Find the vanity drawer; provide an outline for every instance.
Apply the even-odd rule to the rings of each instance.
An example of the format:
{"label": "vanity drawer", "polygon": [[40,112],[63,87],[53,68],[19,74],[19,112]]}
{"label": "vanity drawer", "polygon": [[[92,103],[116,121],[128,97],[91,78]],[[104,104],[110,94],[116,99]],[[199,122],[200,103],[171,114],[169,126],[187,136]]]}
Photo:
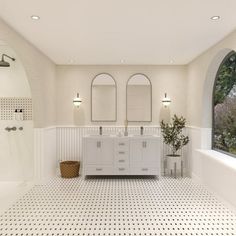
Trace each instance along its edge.
{"label": "vanity drawer", "polygon": [[129,151],[127,150],[122,150],[118,149],[118,151],[117,149],[115,153],[117,157],[120,157],[129,155]]}
{"label": "vanity drawer", "polygon": [[113,173],[113,168],[112,166],[108,166],[92,165],[86,165],[85,168],[85,175],[112,175]]}
{"label": "vanity drawer", "polygon": [[130,174],[129,173],[129,166],[127,165],[118,165],[114,167],[114,170],[115,174],[120,175]]}
{"label": "vanity drawer", "polygon": [[158,166],[154,166],[156,165],[152,166],[139,166],[132,168],[132,174],[137,175],[159,175],[159,170]]}
{"label": "vanity drawer", "polygon": [[127,140],[116,140],[115,143],[115,148],[118,150],[128,150],[129,148],[129,141]]}
{"label": "vanity drawer", "polygon": [[115,165],[128,165],[129,163],[129,159],[126,157],[117,157],[115,160]]}
{"label": "vanity drawer", "polygon": [[122,163],[120,164],[124,163],[128,163],[129,161],[129,153],[126,151],[116,151],[115,156],[114,162],[117,163]]}

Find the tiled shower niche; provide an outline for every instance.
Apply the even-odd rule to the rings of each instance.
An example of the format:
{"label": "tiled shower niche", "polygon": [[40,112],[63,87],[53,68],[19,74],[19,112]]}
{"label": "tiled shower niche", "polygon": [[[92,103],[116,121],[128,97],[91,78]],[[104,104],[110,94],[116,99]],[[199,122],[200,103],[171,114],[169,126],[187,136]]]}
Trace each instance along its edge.
{"label": "tiled shower niche", "polygon": [[14,120],[14,113],[16,109],[22,109],[23,115],[23,120],[32,120],[33,116],[32,111],[32,98],[24,97],[1,97],[0,100],[0,119],[3,120]]}

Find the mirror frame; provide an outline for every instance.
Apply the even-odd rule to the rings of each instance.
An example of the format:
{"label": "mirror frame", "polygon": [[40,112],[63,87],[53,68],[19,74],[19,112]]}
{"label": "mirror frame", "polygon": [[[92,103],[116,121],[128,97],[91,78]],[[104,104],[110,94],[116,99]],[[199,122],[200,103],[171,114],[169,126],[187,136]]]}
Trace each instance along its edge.
{"label": "mirror frame", "polygon": [[[96,75],[95,76],[92,80],[91,83],[91,122],[116,122],[117,120],[117,85],[116,81],[112,75],[108,73],[104,72],[100,73]],[[101,75],[104,74],[110,76],[113,80],[115,84],[115,119],[113,120],[94,120],[93,118],[93,114],[92,109],[93,111],[92,107],[93,108],[92,104],[93,92],[93,88],[92,90],[94,80],[98,77],[97,76]]]}
{"label": "mirror frame", "polygon": [[[126,120],[129,122],[152,122],[152,84],[150,78],[146,75],[142,73],[136,73],[132,75],[131,75],[127,81],[126,86]],[[135,76],[136,75],[142,75],[149,81],[150,85],[150,107],[151,105],[150,110],[150,120],[146,121],[141,121],[143,120],[138,121],[128,120],[128,84],[130,80],[133,76]]]}

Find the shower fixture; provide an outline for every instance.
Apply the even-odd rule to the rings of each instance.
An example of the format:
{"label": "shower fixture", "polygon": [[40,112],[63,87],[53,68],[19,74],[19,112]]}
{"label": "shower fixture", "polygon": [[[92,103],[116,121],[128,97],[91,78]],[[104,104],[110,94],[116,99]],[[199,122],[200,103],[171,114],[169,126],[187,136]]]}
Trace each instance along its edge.
{"label": "shower fixture", "polygon": [[5,130],[9,132],[12,131],[16,131],[17,129],[15,126],[13,127],[6,127]]}
{"label": "shower fixture", "polygon": [[4,57],[8,57],[9,58],[13,61],[15,61],[15,58],[9,56],[5,54],[2,54],[2,58],[0,62],[0,67],[10,67],[10,63],[5,61],[4,62]]}

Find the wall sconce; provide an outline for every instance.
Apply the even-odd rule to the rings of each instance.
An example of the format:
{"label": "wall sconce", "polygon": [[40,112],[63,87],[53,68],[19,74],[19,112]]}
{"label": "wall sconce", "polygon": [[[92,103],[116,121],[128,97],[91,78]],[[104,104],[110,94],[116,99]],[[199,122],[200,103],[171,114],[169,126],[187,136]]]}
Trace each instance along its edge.
{"label": "wall sconce", "polygon": [[162,102],[164,106],[165,107],[169,106],[171,102],[170,98],[167,97],[167,93],[165,93],[165,96],[162,100]]}
{"label": "wall sconce", "polygon": [[79,93],[77,93],[77,97],[75,98],[74,98],[73,102],[74,106],[79,107],[82,102],[81,98],[79,98]]}

